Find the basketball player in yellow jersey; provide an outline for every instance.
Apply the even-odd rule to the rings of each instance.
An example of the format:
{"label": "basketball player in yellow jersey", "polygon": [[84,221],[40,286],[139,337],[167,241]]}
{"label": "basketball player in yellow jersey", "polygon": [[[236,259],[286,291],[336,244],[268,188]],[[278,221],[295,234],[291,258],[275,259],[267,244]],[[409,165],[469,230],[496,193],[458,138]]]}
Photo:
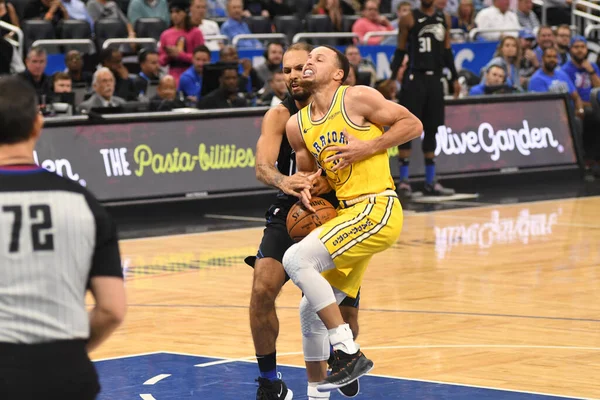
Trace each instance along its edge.
{"label": "basketball player in yellow jersey", "polygon": [[[386,99],[376,90],[363,86],[347,87],[342,85],[349,71],[349,62],[343,54],[334,48],[322,45],[311,51],[303,70],[303,84],[312,94],[312,102],[287,121],[286,130],[290,144],[295,151],[298,169],[313,179],[319,175],[321,166],[340,201],[338,216],[314,231],[299,243],[289,248],[283,259],[284,268],[293,281],[305,294],[300,306],[301,325],[310,327],[313,344],[333,345],[335,358],[331,375],[315,385],[316,392],[327,392],[354,381],[371,370],[374,364],[361,353],[353,339],[351,330],[342,318],[338,304],[347,295],[356,295],[368,263],[373,255],[390,247],[399,237],[403,219],[401,206],[396,196],[390,171],[387,149],[414,139],[422,133],[422,123],[403,107]],[[300,196],[309,210],[310,191],[305,189]],[[390,126],[389,130],[384,133],[382,126]]]}

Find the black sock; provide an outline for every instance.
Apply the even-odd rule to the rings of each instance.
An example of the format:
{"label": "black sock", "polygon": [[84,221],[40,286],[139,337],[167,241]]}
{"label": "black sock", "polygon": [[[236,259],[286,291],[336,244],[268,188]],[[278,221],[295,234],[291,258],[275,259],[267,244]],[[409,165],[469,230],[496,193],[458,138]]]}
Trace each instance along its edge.
{"label": "black sock", "polygon": [[277,371],[276,356],[276,352],[265,355],[256,355],[259,367],[260,373],[262,378],[265,378],[273,381],[277,379]]}

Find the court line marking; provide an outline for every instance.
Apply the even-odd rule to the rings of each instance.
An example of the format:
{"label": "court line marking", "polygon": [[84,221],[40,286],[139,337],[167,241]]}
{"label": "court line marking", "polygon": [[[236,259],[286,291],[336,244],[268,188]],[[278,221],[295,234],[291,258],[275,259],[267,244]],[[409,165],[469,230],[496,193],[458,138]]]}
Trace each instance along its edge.
{"label": "court line marking", "polygon": [[[426,212],[417,212],[412,216],[425,216],[435,214],[450,212],[457,212],[478,209],[496,207],[500,207],[515,206],[529,204],[535,204],[551,202],[556,202],[568,200],[576,200],[585,201],[600,198],[600,194],[595,196],[577,197],[571,197],[556,199],[537,200],[528,202],[499,204],[483,204],[478,207],[469,207],[461,209],[443,210],[437,210]],[[158,239],[174,237],[184,237],[209,234],[228,233],[235,231],[240,231],[261,229],[261,227],[247,227],[245,228],[237,228],[200,232],[163,235],[139,238],[123,239],[119,240],[119,242],[133,242],[143,240]]]}
{"label": "court line marking", "polygon": [[140,397],[144,400],[156,400],[153,396],[152,394],[139,394]]}
{"label": "court line marking", "polygon": [[253,217],[238,216],[234,215],[218,214],[204,214],[204,217],[216,219],[231,220],[247,221],[252,222],[260,222],[264,223],[266,222],[265,218]]}
{"label": "court line marking", "polygon": [[159,374],[154,377],[149,379],[142,384],[145,385],[153,385],[162,380],[166,378],[171,376],[171,374]]}

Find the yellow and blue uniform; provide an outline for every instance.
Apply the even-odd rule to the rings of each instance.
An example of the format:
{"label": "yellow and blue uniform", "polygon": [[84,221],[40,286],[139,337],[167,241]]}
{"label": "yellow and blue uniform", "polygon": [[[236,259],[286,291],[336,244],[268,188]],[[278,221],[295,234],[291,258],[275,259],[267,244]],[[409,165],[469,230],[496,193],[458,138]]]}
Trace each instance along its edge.
{"label": "yellow and blue uniform", "polygon": [[343,130],[361,140],[371,140],[383,135],[383,127],[372,124],[361,126],[352,122],[346,113],[344,105],[344,97],[348,86],[342,86],[336,91],[329,110],[324,117],[314,122],[311,116],[311,103],[297,114],[300,131],[307,148],[313,155],[322,169],[340,201],[337,217],[322,225],[318,236],[328,250],[335,264],[336,269],[325,271],[323,275],[331,285],[352,297],[356,297],[369,261],[373,255],[390,247],[397,239],[401,231],[403,219],[402,208],[394,192],[395,186],[391,175],[387,151],[383,151],[368,158],[337,171],[331,170],[338,161],[326,162],[324,160],[335,153],[327,148],[348,144]]}

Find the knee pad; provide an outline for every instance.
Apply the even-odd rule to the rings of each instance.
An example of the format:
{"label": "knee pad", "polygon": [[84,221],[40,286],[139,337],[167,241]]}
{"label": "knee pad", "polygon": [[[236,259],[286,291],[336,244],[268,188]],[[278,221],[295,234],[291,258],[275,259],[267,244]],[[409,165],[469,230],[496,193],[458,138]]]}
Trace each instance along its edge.
{"label": "knee pad", "polygon": [[285,252],[282,261],[285,271],[294,283],[298,284],[298,274],[302,268],[312,268],[321,273],[327,270],[335,268],[332,258],[325,246],[319,239],[315,231],[310,234],[300,242],[293,245]]}
{"label": "knee pad", "polygon": [[300,314],[301,328],[302,332],[303,350],[305,361],[323,361],[328,360],[330,353],[330,343],[327,329],[313,308],[304,296],[301,301],[299,310]]}

